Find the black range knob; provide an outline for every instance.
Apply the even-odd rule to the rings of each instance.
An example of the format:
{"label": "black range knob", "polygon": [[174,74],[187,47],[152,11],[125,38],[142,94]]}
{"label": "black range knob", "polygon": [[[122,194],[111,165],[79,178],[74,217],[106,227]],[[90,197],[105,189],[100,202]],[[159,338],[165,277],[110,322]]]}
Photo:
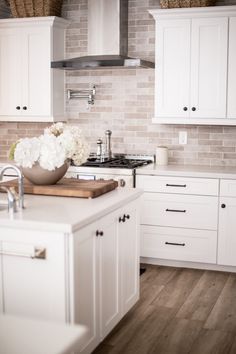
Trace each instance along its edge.
{"label": "black range knob", "polygon": [[226,206],[223,202],[223,204],[221,204],[221,208],[226,208]]}
{"label": "black range knob", "polygon": [[23,106],[23,110],[27,110],[27,106]]}
{"label": "black range knob", "polygon": [[97,230],[96,233],[97,238],[99,236],[103,236],[103,231],[101,231]]}
{"label": "black range knob", "polygon": [[16,109],[19,110],[20,110],[20,106],[16,106]]}
{"label": "black range knob", "polygon": [[192,107],[192,111],[196,111],[196,107]]}
{"label": "black range knob", "polygon": [[130,215],[128,214],[123,216],[127,219],[130,219]]}
{"label": "black range knob", "polygon": [[183,110],[186,111],[189,109],[187,107],[183,107]]}

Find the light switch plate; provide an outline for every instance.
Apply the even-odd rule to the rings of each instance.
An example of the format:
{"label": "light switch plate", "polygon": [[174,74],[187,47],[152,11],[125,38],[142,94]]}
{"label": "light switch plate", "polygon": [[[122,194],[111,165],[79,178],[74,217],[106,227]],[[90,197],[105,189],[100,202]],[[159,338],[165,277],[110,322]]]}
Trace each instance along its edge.
{"label": "light switch plate", "polygon": [[179,134],[179,143],[180,145],[184,145],[187,144],[187,131],[180,131]]}

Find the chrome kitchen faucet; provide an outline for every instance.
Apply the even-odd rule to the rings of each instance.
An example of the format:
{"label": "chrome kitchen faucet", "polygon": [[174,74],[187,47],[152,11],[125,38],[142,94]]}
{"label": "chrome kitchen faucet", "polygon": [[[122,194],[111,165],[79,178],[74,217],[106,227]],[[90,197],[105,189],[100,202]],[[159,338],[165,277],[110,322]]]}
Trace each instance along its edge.
{"label": "chrome kitchen faucet", "polygon": [[[3,176],[6,170],[7,171],[9,169],[13,169],[16,173],[18,177],[18,192],[19,196],[18,203],[20,209],[23,209],[24,207],[24,188],[23,179],[23,175],[19,168],[13,165],[8,164],[10,165],[5,165],[2,169],[0,173],[0,182],[3,178]],[[9,197],[10,195],[8,192],[8,198],[9,208],[11,205],[10,201],[11,202]]]}

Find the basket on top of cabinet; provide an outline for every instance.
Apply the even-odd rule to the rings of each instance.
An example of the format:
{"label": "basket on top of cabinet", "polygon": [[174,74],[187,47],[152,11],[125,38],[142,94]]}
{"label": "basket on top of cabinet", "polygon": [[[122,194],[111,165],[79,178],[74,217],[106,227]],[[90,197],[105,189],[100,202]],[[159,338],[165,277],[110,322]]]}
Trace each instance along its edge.
{"label": "basket on top of cabinet", "polygon": [[5,0],[9,3],[13,17],[25,17],[52,16],[56,16],[60,17],[61,13],[61,9],[63,0]]}

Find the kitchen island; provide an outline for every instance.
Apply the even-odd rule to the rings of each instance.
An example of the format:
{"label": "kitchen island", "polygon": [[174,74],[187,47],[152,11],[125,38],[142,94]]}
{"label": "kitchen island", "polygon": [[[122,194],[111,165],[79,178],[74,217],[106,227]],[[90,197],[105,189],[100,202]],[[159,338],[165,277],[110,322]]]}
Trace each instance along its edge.
{"label": "kitchen island", "polygon": [[[142,193],[140,189],[118,189],[94,199],[68,198],[35,196],[25,195],[25,211],[16,213],[12,218],[5,209],[0,212],[0,311],[12,315],[20,315],[48,320],[85,325],[89,330],[81,353],[90,353],[105,337],[135,303],[139,297],[139,198]],[[4,198],[1,193],[0,199]]]}

